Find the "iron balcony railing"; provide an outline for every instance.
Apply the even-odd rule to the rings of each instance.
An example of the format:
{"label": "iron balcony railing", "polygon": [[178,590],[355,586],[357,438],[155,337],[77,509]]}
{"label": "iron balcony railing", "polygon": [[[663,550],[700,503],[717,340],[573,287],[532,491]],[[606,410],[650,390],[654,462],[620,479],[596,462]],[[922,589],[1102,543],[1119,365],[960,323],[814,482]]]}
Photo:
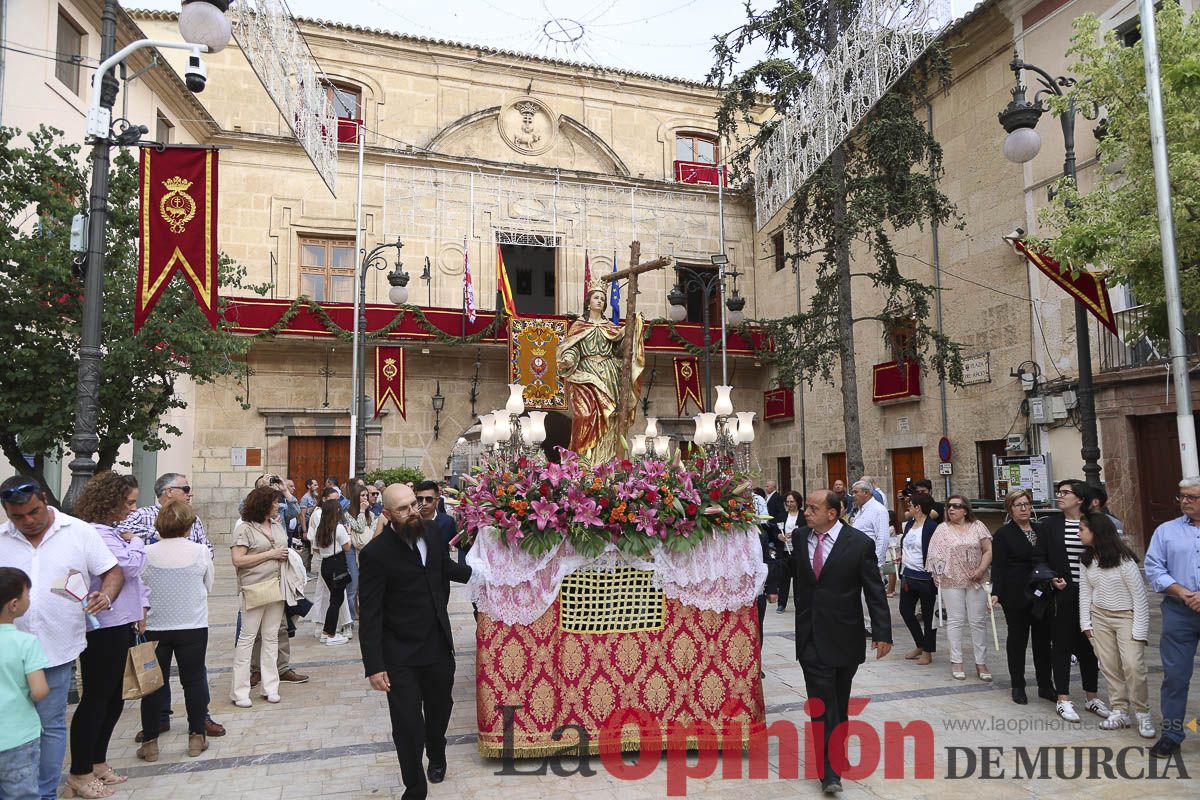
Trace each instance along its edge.
{"label": "iron balcony railing", "polygon": [[[1100,367],[1101,372],[1110,372],[1163,363],[1169,359],[1169,348],[1166,342],[1152,340],[1144,334],[1136,333],[1148,315],[1148,307],[1140,305],[1115,313],[1118,335],[1114,335],[1102,327],[1098,327]],[[1200,327],[1195,324],[1196,320],[1187,320],[1185,339],[1187,356],[1200,356]]]}

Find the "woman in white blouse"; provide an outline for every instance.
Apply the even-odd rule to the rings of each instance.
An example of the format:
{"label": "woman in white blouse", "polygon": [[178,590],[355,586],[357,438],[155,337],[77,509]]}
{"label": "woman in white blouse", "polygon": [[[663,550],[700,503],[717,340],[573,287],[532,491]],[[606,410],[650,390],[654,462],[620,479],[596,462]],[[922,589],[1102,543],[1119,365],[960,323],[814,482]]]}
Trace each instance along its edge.
{"label": "woman in white blouse", "polygon": [[800,494],[795,491],[787,491],[784,497],[786,515],[784,519],[775,523],[779,530],[777,537],[782,544],[787,556],[783,560],[786,569],[782,571],[779,580],[779,602],[777,608],[777,613],[783,613],[786,609],[791,582],[792,568],[792,552],[793,548],[792,535],[796,528],[804,526],[804,519],[802,514],[803,500]]}
{"label": "woman in white blouse", "polygon": [[[207,547],[187,539],[197,515],[185,501],[171,501],[163,505],[154,524],[161,540],[146,547],[146,560],[142,580],[150,590],[151,604],[147,615],[146,638],[156,643],[157,660],[165,675],[169,675],[172,658],[177,661],[180,682],[184,692],[188,724],[188,755],[195,758],[207,749],[205,722],[210,698],[205,665],[208,635],[208,595],[213,585],[214,571],[212,557]],[[160,724],[169,692],[165,686],[141,700],[143,743],[136,753],[139,759],[157,761]]]}

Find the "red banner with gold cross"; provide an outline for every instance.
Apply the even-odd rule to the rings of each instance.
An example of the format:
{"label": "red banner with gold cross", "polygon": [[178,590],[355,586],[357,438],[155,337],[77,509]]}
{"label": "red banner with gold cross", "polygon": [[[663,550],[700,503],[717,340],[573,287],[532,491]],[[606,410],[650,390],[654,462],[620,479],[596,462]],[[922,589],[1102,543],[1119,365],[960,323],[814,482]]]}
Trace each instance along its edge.
{"label": "red banner with gold cross", "polygon": [[218,318],[218,256],[217,233],[218,151],[205,147],[169,147],[163,150],[148,146],[141,148],[140,179],[140,248],[134,316],[134,333],[141,329],[175,272],[181,273],[190,286],[200,308],[215,329]]}
{"label": "red banner with gold cross", "polygon": [[405,352],[403,347],[380,347],[375,348],[375,408],[374,417],[377,418],[386,402],[390,399],[394,402],[402,418],[406,419],[405,396]]}
{"label": "red banner with gold cross", "polygon": [[700,381],[700,375],[698,367],[698,359],[694,357],[674,357],[674,371],[677,406],[677,415],[682,417],[689,396],[702,413],[705,409],[701,394]]}

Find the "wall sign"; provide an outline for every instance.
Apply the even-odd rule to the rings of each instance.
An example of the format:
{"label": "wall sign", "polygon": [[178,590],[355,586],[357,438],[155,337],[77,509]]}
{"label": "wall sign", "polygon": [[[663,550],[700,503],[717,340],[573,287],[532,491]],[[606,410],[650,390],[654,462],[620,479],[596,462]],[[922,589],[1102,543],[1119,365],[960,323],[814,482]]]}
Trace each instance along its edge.
{"label": "wall sign", "polygon": [[991,383],[990,370],[990,352],[963,359],[962,364],[964,385]]}

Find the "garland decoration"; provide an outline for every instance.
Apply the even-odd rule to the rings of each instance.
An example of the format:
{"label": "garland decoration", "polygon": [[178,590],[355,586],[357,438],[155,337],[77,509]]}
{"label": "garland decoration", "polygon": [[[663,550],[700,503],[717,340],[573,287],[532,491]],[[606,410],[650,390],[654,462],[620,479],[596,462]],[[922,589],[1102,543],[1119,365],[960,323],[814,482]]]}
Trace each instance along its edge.
{"label": "garland decoration", "polygon": [[[439,342],[447,345],[474,344],[494,335],[498,331],[502,317],[498,313],[485,329],[467,336],[457,336],[445,332],[432,323],[419,307],[411,305],[400,306],[392,319],[385,325],[377,329],[362,332],[366,339],[385,337],[399,328],[410,313],[419,325]],[[299,295],[289,306],[273,326],[255,335],[257,339],[271,339],[282,333],[301,310],[308,310],[330,334],[344,341],[353,341],[353,331],[345,329],[335,322],[321,304],[305,295]]]}

